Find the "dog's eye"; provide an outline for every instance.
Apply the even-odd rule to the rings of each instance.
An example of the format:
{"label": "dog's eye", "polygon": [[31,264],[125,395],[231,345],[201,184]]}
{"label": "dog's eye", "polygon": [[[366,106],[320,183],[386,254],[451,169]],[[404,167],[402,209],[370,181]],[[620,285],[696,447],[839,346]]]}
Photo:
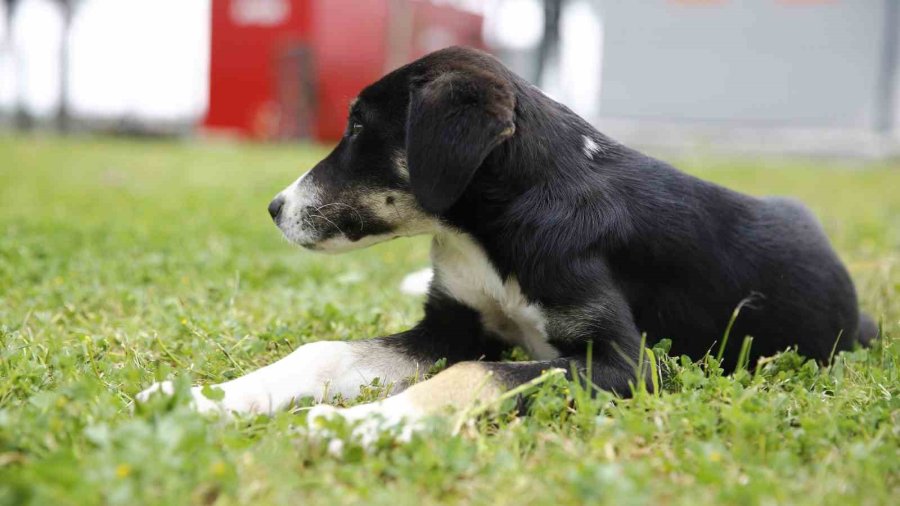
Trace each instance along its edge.
{"label": "dog's eye", "polygon": [[351,125],[351,136],[355,136],[359,134],[363,129],[363,125],[361,123],[355,122]]}

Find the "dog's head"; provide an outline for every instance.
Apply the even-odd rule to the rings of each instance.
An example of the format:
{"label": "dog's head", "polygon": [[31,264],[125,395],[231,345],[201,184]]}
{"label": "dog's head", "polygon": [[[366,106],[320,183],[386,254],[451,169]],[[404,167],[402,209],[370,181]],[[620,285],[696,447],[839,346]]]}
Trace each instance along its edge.
{"label": "dog's head", "polygon": [[269,211],[277,225],[290,241],[314,250],[339,251],[361,247],[396,237],[428,233],[437,228],[441,218],[462,196],[477,170],[492,150],[515,133],[515,94],[511,74],[494,58],[472,49],[450,48],[433,53],[393,72],[363,90],[352,103],[344,136],[332,152],[312,169],[277,195],[269,206]]}

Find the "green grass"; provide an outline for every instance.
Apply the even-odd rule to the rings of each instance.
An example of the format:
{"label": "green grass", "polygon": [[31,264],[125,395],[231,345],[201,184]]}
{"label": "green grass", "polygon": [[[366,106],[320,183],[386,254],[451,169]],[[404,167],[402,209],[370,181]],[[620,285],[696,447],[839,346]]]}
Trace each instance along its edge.
{"label": "green grass", "polygon": [[745,192],[799,196],[817,212],[857,281],[862,306],[881,320],[887,337],[874,349],[840,354],[831,367],[817,367],[790,352],[727,378],[713,364],[663,358],[664,387],[659,395],[639,393],[631,400],[591,399],[579,385],[550,380],[533,394],[530,416],[517,417],[507,410],[468,425],[457,437],[442,423],[406,445],[380,444],[368,454],[349,443],[341,459],[305,435],[303,413],[223,421],[192,414],[184,396],[158,400],[132,414],[131,397],[155,380],[177,376],[183,385],[229,379],[279,358],[303,342],[371,337],[406,329],[420,316],[419,300],[401,295],[396,288],[405,273],[427,264],[427,239],[404,240],[341,256],[319,256],[289,247],[267,217],[268,199],[323,155],[322,148],[14,137],[0,140],[0,503],[15,504],[431,504],[448,502],[482,504],[544,504],[588,502],[594,504],[895,504],[900,494],[900,169],[897,165],[804,161],[742,161],[702,158],[681,160],[681,168]]}

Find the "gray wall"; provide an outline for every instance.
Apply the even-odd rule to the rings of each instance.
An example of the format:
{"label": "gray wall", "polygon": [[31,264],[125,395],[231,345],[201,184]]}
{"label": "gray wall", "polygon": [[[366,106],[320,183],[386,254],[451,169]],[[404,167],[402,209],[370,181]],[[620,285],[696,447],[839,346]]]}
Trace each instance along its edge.
{"label": "gray wall", "polygon": [[[899,104],[885,104],[886,63],[885,48],[890,26],[885,16],[892,11],[895,20],[899,9],[889,9],[888,0],[836,0],[818,3],[786,0],[729,0],[702,5],[670,0],[597,0],[604,27],[604,54],[600,112],[602,118],[744,124],[742,125],[867,130],[882,126],[886,106],[891,106],[886,115],[892,124]],[[893,94],[900,88],[894,79],[889,86]]]}

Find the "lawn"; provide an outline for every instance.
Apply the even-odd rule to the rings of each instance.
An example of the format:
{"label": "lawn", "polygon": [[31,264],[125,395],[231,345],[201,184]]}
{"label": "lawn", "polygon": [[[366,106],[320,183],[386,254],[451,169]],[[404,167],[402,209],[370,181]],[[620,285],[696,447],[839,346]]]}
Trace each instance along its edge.
{"label": "lawn", "polygon": [[[325,153],[319,147],[0,136],[0,504],[439,504],[898,504],[900,488],[900,164],[808,160],[774,161],[698,157],[679,160],[681,168],[748,193],[794,195],[806,201],[822,220],[857,282],[862,306],[882,322],[885,338],[872,349],[840,354],[825,368],[788,352],[724,377],[713,360],[694,363],[656,353],[663,379],[660,394],[640,392],[632,399],[591,398],[580,384],[551,380],[532,393],[528,417],[505,409],[465,425],[457,436],[441,421],[405,445],[384,440],[367,452],[348,441],[340,457],[305,433],[305,412],[225,421],[193,414],[184,395],[131,410],[132,396],[157,379],[176,378],[181,386],[229,379],[270,362],[305,342],[364,338],[404,330],[420,316],[419,300],[396,289],[405,274],[427,264],[427,238],[407,239],[340,256],[315,255],[289,246],[265,213],[269,199]],[[366,388],[364,397],[379,396],[377,388]]]}

